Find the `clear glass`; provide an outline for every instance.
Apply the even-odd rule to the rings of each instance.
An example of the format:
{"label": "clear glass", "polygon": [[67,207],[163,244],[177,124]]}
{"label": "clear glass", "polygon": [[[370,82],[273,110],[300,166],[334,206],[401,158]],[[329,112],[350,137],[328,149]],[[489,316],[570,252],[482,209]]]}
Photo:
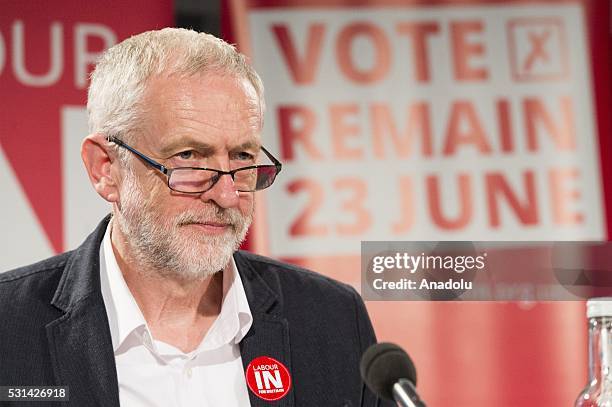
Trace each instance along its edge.
{"label": "clear glass", "polygon": [[575,407],[612,407],[612,316],[598,317],[589,319],[589,383],[576,400]]}

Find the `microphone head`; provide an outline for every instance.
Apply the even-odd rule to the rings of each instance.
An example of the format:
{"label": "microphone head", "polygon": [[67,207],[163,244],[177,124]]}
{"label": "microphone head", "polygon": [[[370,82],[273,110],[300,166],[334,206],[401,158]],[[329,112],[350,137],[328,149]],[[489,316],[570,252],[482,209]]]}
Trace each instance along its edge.
{"label": "microphone head", "polygon": [[401,379],[407,379],[416,386],[417,379],[415,366],[409,356],[403,349],[396,345],[391,343],[379,343],[370,346],[364,353],[361,359],[360,368],[361,377],[372,392],[381,397],[388,400],[393,400],[393,395],[392,391],[393,385]]}

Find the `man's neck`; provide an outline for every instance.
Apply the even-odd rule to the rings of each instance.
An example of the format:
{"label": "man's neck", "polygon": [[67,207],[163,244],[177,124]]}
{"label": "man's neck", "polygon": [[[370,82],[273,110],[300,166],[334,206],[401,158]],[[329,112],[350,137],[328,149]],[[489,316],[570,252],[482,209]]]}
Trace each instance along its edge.
{"label": "man's neck", "polygon": [[113,227],[111,235],[111,241],[114,254],[125,281],[155,338],[170,344],[186,352],[193,350],[199,344],[214,321],[219,315],[223,298],[223,271],[218,272],[211,276],[200,280],[186,280],[166,275],[150,269],[145,265],[136,264],[133,259],[138,258],[131,255],[131,249],[118,227]]}

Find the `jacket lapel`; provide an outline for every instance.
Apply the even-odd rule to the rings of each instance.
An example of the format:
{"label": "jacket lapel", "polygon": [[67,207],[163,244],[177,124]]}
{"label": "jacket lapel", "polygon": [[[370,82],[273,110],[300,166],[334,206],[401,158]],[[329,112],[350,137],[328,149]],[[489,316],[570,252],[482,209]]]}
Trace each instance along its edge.
{"label": "jacket lapel", "polygon": [[110,217],[107,217],[79,248],[75,250],[64,272],[51,304],[65,312],[63,316],[48,324],[46,328],[55,378],[58,385],[69,386],[69,406],[90,406],[119,407],[119,397],[116,368],[108,320],[100,288],[99,267],[99,247]]}
{"label": "jacket lapel", "polygon": [[[240,344],[242,362],[245,372],[249,363],[254,359],[260,356],[269,356],[283,363],[292,375],[288,320],[280,312],[282,308],[281,300],[277,294],[281,291],[277,282],[264,280],[263,275],[238,251],[234,257],[238,268],[253,317],[253,323],[247,334]],[[290,390],[286,396],[275,402],[264,401],[249,390],[250,403],[252,407],[268,407],[272,404],[276,406],[291,407],[295,406],[294,391]]]}

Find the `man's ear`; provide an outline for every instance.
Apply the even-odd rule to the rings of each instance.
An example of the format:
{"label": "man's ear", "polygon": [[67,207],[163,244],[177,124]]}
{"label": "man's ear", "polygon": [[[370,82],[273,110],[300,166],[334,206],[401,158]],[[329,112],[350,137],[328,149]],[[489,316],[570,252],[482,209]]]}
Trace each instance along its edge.
{"label": "man's ear", "polygon": [[111,171],[116,158],[111,149],[110,144],[103,135],[97,134],[92,134],[85,138],[82,143],[81,150],[81,156],[88,174],[89,178],[97,193],[108,202],[118,202],[119,196],[119,187],[115,181],[116,172]]}

